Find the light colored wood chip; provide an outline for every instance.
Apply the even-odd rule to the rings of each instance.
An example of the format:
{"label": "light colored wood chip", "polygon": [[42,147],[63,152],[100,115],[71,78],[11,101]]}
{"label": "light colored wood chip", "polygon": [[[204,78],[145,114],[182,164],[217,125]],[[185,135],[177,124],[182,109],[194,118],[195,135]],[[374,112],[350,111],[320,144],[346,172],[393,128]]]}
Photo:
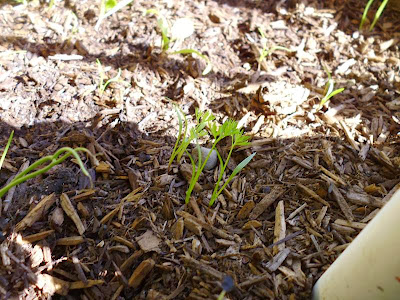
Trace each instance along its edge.
{"label": "light colored wood chip", "polygon": [[182,239],[183,235],[184,227],[184,220],[181,216],[181,218],[179,218],[171,228],[172,234],[175,240],[179,240]]}
{"label": "light colored wood chip", "polygon": [[55,203],[56,199],[55,194],[53,193],[49,195],[44,197],[25,217],[15,226],[15,231],[17,232],[23,230],[27,227],[29,227],[32,225],[42,217],[45,216],[49,208]]}
{"label": "light colored wood chip", "polygon": [[310,162],[306,160],[296,156],[293,157],[289,159],[291,159],[291,160],[302,167],[307,169],[309,170],[313,170],[313,163]]}
{"label": "light colored wood chip", "polygon": [[72,220],[76,226],[79,233],[81,235],[85,232],[85,228],[79,216],[66,193],[62,193],[60,197],[61,202],[61,206],[65,212]]}
{"label": "light colored wood chip", "polygon": [[262,266],[266,268],[271,272],[273,272],[277,270],[285,260],[289,254],[290,253],[290,249],[289,248],[285,248],[280,251],[267,263]]}
{"label": "light colored wood chip", "polygon": [[343,180],[338,176],[333,173],[322,166],[320,166],[320,170],[325,174],[331,178],[333,180],[343,186],[346,186],[346,184],[344,180]]}
{"label": "light colored wood chip", "polygon": [[262,226],[262,223],[260,221],[256,220],[251,220],[249,221],[243,225],[242,229],[244,230],[248,230],[252,229],[252,227],[254,228],[258,228]]}
{"label": "light colored wood chip", "polygon": [[129,247],[130,248],[134,249],[135,247],[133,243],[129,241],[122,237],[118,236],[114,236],[113,239],[115,241],[125,245]]}
{"label": "light colored wood chip", "polygon": [[253,200],[249,200],[251,201],[246,202],[240,210],[236,217],[238,220],[247,218],[255,206],[255,204]]}
{"label": "light colored wood chip", "polygon": [[[281,199],[276,207],[275,213],[275,217],[274,238],[274,243],[278,242],[280,240],[284,239],[286,235],[286,226],[284,212],[284,203]],[[278,253],[285,248],[285,243],[280,243],[282,244],[275,245],[273,248],[273,253],[274,255]]]}
{"label": "light colored wood chip", "polygon": [[343,130],[348,141],[353,148],[358,152],[360,151],[360,149],[358,145],[355,141],[350,131],[347,126],[343,121],[344,120],[340,120],[339,123],[341,126]]}
{"label": "light colored wood chip", "polygon": [[33,243],[39,241],[46,238],[48,236],[54,233],[56,231],[52,230],[46,230],[48,231],[44,231],[34,234],[23,237],[23,240],[28,241],[26,242]]}
{"label": "light colored wood chip", "polygon": [[128,284],[131,287],[135,288],[139,287],[142,282],[155,266],[155,261],[152,259],[147,259],[140,263],[139,265],[134,271],[129,279]]}
{"label": "light colored wood chip", "polygon": [[332,194],[334,198],[337,202],[340,208],[345,216],[349,221],[353,221],[354,219],[354,217],[350,208],[348,204],[343,196],[339,190],[333,182],[331,185],[332,190]]}
{"label": "light colored wood chip", "polygon": [[71,237],[61,238],[56,241],[56,244],[59,245],[68,246],[72,246],[80,244],[86,241],[85,240],[82,236],[73,236]]}
{"label": "light colored wood chip", "polygon": [[137,243],[138,243],[140,248],[145,252],[147,252],[154,251],[158,253],[161,251],[159,247],[161,241],[151,230],[147,230],[144,234],[136,238]]}
{"label": "light colored wood chip", "polygon": [[70,288],[70,283],[68,282],[52,276],[48,274],[38,274],[37,277],[36,286],[40,289],[41,289],[44,294],[50,295],[54,295],[55,293],[63,296],[67,296]]}
{"label": "light colored wood chip", "polygon": [[276,186],[272,188],[272,189],[269,193],[265,195],[263,199],[258,203],[256,205],[253,209],[249,216],[250,219],[255,219],[258,217],[270,206],[284,193],[284,189],[280,186]]}
{"label": "light colored wood chip", "polygon": [[346,220],[340,219],[336,219],[334,223],[340,225],[349,227],[361,230],[365,228],[367,225],[368,224],[357,222],[350,222]]}
{"label": "light colored wood chip", "polygon": [[314,199],[319,202],[328,207],[330,207],[330,205],[327,201],[323,199],[317,194],[313,191],[307,187],[300,183],[297,183],[297,187],[306,194]]}
{"label": "light colored wood chip", "polygon": [[104,284],[104,280],[87,280],[87,283],[86,283],[82,281],[71,282],[70,285],[70,289],[80,289],[89,288],[96,285],[100,285]]}

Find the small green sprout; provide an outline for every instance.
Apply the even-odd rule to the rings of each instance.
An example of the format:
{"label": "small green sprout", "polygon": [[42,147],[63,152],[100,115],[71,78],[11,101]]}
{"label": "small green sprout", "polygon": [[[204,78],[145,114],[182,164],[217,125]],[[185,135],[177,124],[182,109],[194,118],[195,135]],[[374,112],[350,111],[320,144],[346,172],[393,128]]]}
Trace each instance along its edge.
{"label": "small green sprout", "polygon": [[[374,19],[372,23],[369,28],[369,31],[371,31],[375,26],[387,4],[389,0],[383,0],[375,14]],[[368,12],[374,0],[369,0],[366,6],[365,7],[361,20],[359,28],[360,32],[361,31],[365,22],[366,21]]]}
{"label": "small green sprout", "polygon": [[198,51],[193,49],[183,49],[170,53],[173,54],[194,54],[205,60],[207,64],[205,69],[203,70],[202,75],[204,76],[208,74],[212,69],[212,65],[211,62],[208,57],[202,54]]}
{"label": "small green sprout", "polygon": [[174,147],[173,152],[170,158],[168,167],[169,169],[175,157],[179,163],[183,155],[187,150],[187,148],[193,140],[200,138],[206,135],[208,133],[204,130],[208,123],[214,120],[216,118],[209,112],[200,112],[197,108],[195,112],[196,120],[197,125],[189,131],[189,136],[187,136],[188,124],[186,116],[179,107],[175,106],[175,110],[177,114],[179,123],[178,137]]}
{"label": "small green sprout", "polygon": [[334,96],[344,91],[344,88],[341,88],[334,90],[334,81],[331,76],[331,74],[325,64],[323,64],[323,67],[328,77],[328,80],[325,87],[324,94],[325,95],[322,99],[321,101],[318,109],[321,109],[324,104],[328,101]]}
{"label": "small green sprout", "polygon": [[121,69],[118,69],[118,74],[114,77],[109,79],[104,83],[105,76],[103,68],[99,59],[96,59],[96,63],[98,64],[98,69],[100,78],[99,79],[99,91],[100,95],[102,95],[109,84],[113,82],[121,82],[120,78],[119,80],[121,73]]}
{"label": "small green sprout", "polygon": [[100,6],[100,13],[99,18],[95,26],[95,28],[96,32],[99,28],[103,20],[115,13],[119,10],[123,8],[132,2],[134,0],[123,0],[119,2],[115,0],[102,0]]}
{"label": "small green sprout", "polygon": [[145,15],[150,14],[156,15],[157,17],[157,23],[160,30],[162,39],[162,43],[161,47],[163,51],[167,51],[169,48],[170,41],[169,34],[169,25],[167,19],[161,14],[160,14],[158,10],[154,9],[148,9],[145,13]]}
{"label": "small green sprout", "polygon": [[[187,120],[183,112],[177,107],[175,107],[179,122],[179,127],[177,140],[175,144],[169,161],[168,170],[176,157],[178,163],[185,152],[188,156],[192,165],[192,176],[185,197],[185,203],[189,203],[190,197],[195,186],[211,155],[214,150],[216,151],[220,162],[220,173],[211,198],[209,205],[212,206],[217,198],[223,191],[229,183],[251,160],[254,157],[255,153],[243,160],[234,170],[224,184],[220,188],[220,183],[233,151],[235,147],[247,145],[250,137],[243,135],[243,130],[238,129],[238,122],[233,120],[226,120],[220,127],[214,122],[215,118],[210,112],[200,112],[197,108],[195,112],[197,125],[188,131]],[[222,157],[216,149],[217,144],[226,137],[231,137],[232,143],[227,159],[224,164]],[[211,148],[206,157],[202,157],[202,153],[198,140],[207,135],[213,136],[213,141]],[[197,162],[187,150],[188,146],[194,141],[197,149]]]}
{"label": "small green sprout", "polygon": [[[178,117],[179,128],[178,131],[178,136],[174,146],[173,151],[169,160],[168,167],[168,172],[169,170],[171,165],[176,156],[178,156],[177,162],[178,161],[179,162],[187,147],[183,146],[182,146],[184,141],[181,139],[185,139],[187,131],[187,121],[186,116],[180,108],[176,105],[174,105],[174,108]],[[179,143],[181,143],[182,144],[178,147]]]}
{"label": "small green sprout", "polygon": [[[31,165],[26,169],[14,177],[15,178],[0,190],[0,198],[11,188],[28,180],[36,177],[46,172],[56,165],[60,164],[70,156],[73,155],[84,175],[86,175],[89,179],[92,186],[92,180],[89,174],[79,156],[77,152],[81,151],[92,155],[88,149],[81,147],[73,149],[69,147],[63,147],[55,152],[53,155],[49,155],[42,158],[38,160]],[[50,163],[42,168],[35,171],[38,167],[48,162]]]}
{"label": "small green sprout", "polygon": [[1,169],[3,164],[7,153],[9,148],[11,144],[14,133],[14,130],[13,130],[10,135],[8,141],[4,150],[0,159],[0,171]]}
{"label": "small green sprout", "polygon": [[276,45],[268,49],[266,41],[267,40],[264,31],[259,27],[258,26],[258,30],[262,38],[263,44],[263,48],[258,59],[259,66],[260,68],[260,65],[263,61],[267,57],[275,51],[277,50],[281,50],[289,52],[291,52],[293,51],[285,47]]}
{"label": "small green sprout", "polygon": [[[171,43],[177,40],[183,40],[191,35],[194,31],[194,26],[189,19],[183,18],[177,20],[171,28],[168,21],[158,10],[154,9],[149,9],[145,11],[144,15],[151,14],[157,16],[157,22],[161,35],[161,49],[165,52],[169,50]],[[207,64],[206,68],[203,70],[202,75],[207,75],[212,69],[212,65],[208,57],[196,50],[192,49],[184,49],[180,50],[174,51],[168,54],[193,54],[198,56],[206,62]]]}
{"label": "small green sprout", "polygon": [[220,171],[218,179],[213,191],[209,206],[212,206],[217,198],[223,191],[232,179],[249,163],[256,153],[254,153],[248,157],[244,159],[241,163],[236,166],[232,173],[225,182],[220,189],[220,183],[229,161],[233,151],[235,147],[244,146],[249,144],[248,141],[250,137],[243,135],[244,131],[237,128],[239,122],[231,120],[227,120],[217,131],[215,127],[211,128],[211,132],[215,139],[219,141],[221,136],[223,138],[230,135],[231,139],[231,146],[225,164],[221,156],[217,151],[218,158],[220,163]]}

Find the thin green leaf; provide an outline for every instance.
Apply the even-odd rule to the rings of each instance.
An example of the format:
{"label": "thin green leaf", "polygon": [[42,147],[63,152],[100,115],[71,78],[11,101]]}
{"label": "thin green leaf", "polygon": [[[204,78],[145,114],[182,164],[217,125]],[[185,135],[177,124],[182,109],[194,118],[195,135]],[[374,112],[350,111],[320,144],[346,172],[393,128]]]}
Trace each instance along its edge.
{"label": "thin green leaf", "polygon": [[344,91],[344,88],[339,88],[341,89],[337,89],[326,96],[321,100],[320,107],[322,107],[329,99],[338,94]]}
{"label": "thin green leaf", "polygon": [[106,12],[113,8],[117,5],[117,1],[115,0],[106,0],[105,3],[105,10]]}
{"label": "thin green leaf", "polygon": [[7,153],[12,141],[14,133],[14,130],[13,130],[10,135],[8,141],[4,150],[0,159],[0,171],[1,169],[3,164]]}
{"label": "thin green leaf", "polygon": [[173,52],[171,53],[174,54],[195,54],[202,58],[202,59],[206,61],[207,64],[205,69],[203,70],[202,75],[204,76],[208,74],[212,69],[212,65],[211,62],[208,57],[204,55],[198,51],[193,49],[184,49]]}
{"label": "thin green leaf", "polygon": [[233,178],[249,163],[256,154],[257,153],[253,153],[253,154],[246,158],[239,164],[238,164],[224,184],[216,194],[214,197],[212,197],[209,203],[209,206],[212,206],[217,198],[222,192]]}
{"label": "thin green leaf", "polygon": [[383,0],[376,13],[373,21],[369,29],[370,31],[374,28],[382,13],[388,2],[388,0]]}
{"label": "thin green leaf", "polygon": [[361,17],[360,27],[359,25],[359,30],[361,31],[364,24],[366,20],[368,12],[371,6],[374,1],[375,0],[369,0],[366,6],[365,7],[362,18]]}

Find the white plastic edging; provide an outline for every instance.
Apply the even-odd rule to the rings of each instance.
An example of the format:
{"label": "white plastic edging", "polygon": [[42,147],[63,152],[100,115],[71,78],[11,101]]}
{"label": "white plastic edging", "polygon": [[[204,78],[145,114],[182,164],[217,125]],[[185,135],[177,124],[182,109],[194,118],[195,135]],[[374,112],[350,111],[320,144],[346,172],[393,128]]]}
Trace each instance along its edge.
{"label": "white plastic edging", "polygon": [[346,249],[334,262],[316,283],[313,289],[313,300],[348,300],[391,299],[400,299],[400,190],[398,190],[379,212],[368,224]]}

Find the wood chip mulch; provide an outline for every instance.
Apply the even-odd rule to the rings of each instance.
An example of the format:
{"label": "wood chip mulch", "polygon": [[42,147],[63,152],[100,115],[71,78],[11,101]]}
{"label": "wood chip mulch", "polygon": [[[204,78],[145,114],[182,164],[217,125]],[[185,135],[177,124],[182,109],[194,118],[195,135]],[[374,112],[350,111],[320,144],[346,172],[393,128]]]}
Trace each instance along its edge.
{"label": "wood chip mulch", "polygon": [[[352,0],[320,1],[148,1],[140,0],[104,20],[99,31],[94,30],[100,7],[89,1],[55,1],[54,8],[32,1],[25,5],[0,3],[0,145],[5,145],[12,129],[15,135],[0,173],[1,187],[39,158],[52,154],[61,147],[86,147],[94,156],[80,155],[92,178],[93,187],[74,159],[69,159],[44,174],[12,188],[0,201],[0,299],[216,299],[222,290],[222,280],[228,275],[233,278],[235,286],[225,299],[309,299],[315,282],[400,187],[399,127],[400,123],[400,15],[397,1],[393,0],[373,31],[357,32],[364,2]],[[218,168],[203,173],[189,204],[184,203],[187,181],[181,164],[174,163],[168,173],[168,163],[177,134],[178,121],[170,99],[179,104],[193,125],[194,108],[212,111],[221,123],[228,117],[237,120],[252,139],[250,144],[236,150],[228,167],[228,175],[243,158],[258,152],[250,164],[234,178],[212,208],[208,204],[218,173]],[[156,18],[142,15],[149,8],[157,8],[170,22],[184,16],[194,20],[196,33],[183,42],[181,48],[193,48],[207,55],[213,64],[213,71],[208,76],[201,76],[205,63],[191,57],[161,53]],[[327,79],[324,64],[331,72],[337,88],[346,88],[320,109],[319,105]],[[102,92],[99,88],[99,72],[96,59],[100,60],[107,78],[113,78],[121,70],[121,80],[113,83]],[[265,43],[268,48],[279,45],[292,51],[275,50],[261,63],[256,62]],[[263,28],[267,40],[262,40],[257,27]],[[218,148],[223,156],[227,154],[226,144]],[[191,163],[187,157],[181,163]]]}

